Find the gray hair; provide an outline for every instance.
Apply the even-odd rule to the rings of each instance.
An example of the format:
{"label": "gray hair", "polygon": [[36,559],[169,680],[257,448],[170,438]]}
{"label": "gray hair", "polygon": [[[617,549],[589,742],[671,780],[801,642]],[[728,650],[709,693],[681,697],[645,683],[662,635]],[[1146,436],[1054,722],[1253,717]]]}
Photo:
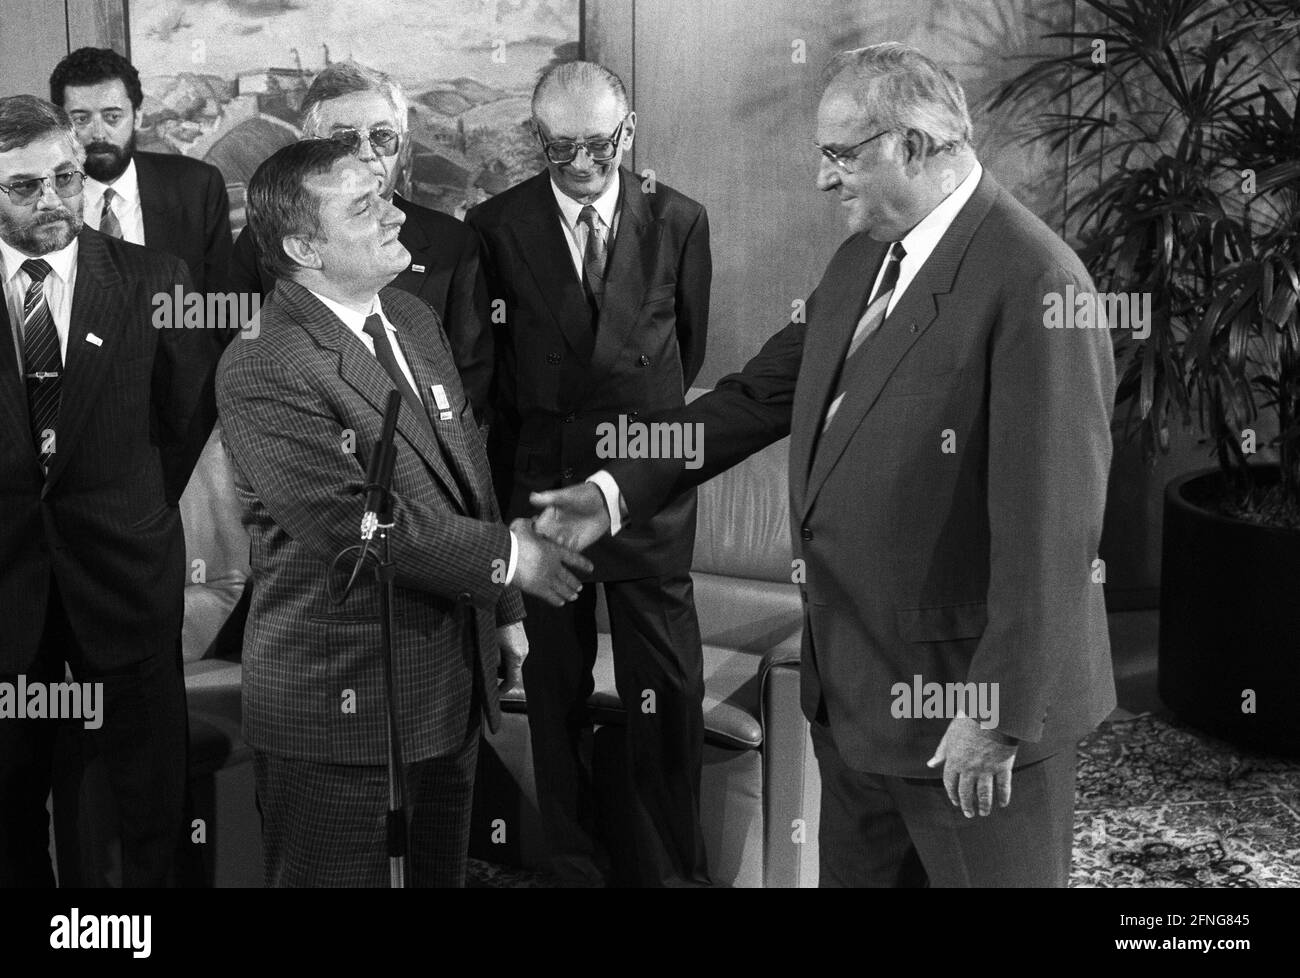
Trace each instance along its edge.
{"label": "gray hair", "polygon": [[359,92],[375,92],[386,98],[394,110],[400,130],[404,133],[408,127],[408,102],[399,84],[389,76],[351,61],[331,63],[317,75],[307,90],[300,108],[303,136],[308,137],[329,135],[321,130],[320,109],[321,103]]}
{"label": "gray hair", "polygon": [[0,99],[0,153],[24,147],[39,139],[52,135],[64,135],[70,143],[78,165],[83,165],[85,157],[85,149],[77,138],[74,128],[67,113],[61,108],[48,101],[32,95],[17,95]]}
{"label": "gray hair", "polygon": [[614,96],[621,116],[629,112],[629,103],[624,84],[616,73],[597,63],[586,61],[568,61],[552,66],[542,74],[534,89],[531,102],[532,117],[537,120],[539,104],[555,90],[571,94],[583,92],[603,83]]}
{"label": "gray hair", "polygon": [[864,117],[888,131],[900,133],[917,132],[924,138],[926,156],[968,147],[974,135],[963,90],[956,78],[945,68],[915,49],[898,42],[885,42],[839,53],[826,65],[821,77],[823,95],[831,87],[847,86]]}

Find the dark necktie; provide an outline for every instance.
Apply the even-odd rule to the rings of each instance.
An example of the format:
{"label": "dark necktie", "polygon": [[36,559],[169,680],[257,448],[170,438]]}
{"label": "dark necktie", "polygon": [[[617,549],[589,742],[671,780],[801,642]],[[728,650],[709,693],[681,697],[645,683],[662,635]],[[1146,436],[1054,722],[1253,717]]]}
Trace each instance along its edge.
{"label": "dark necktie", "polygon": [[114,190],[110,187],[105,189],[99,227],[101,233],[121,239],[123,235],[119,220],[111,208],[111,201],[116,195]]}
{"label": "dark necktie", "polygon": [[51,269],[49,264],[40,258],[23,262],[21,269],[29,276],[30,284],[24,298],[23,347],[24,376],[33,435],[42,466],[47,469],[55,448],[55,427],[60,404],[62,361],[57,330],[43,291],[43,282]]}
{"label": "dark necktie", "polygon": [[837,392],[828,407],[822,428],[823,432],[829,427],[847,392],[846,382],[867,339],[877,332],[884,320],[898,280],[901,261],[907,254],[900,242],[895,242],[890,249],[885,270],[879,286],[858,322],[841,365],[837,380]]}
{"label": "dark necktie", "polygon": [[603,303],[607,254],[607,244],[601,236],[596,211],[592,205],[585,205],[579,213],[579,222],[586,225],[588,230],[583,257],[584,278],[584,286],[598,311]]}
{"label": "dark necktie", "polygon": [[373,339],[376,357],[392,380],[396,389],[402,394],[408,410],[415,412],[417,419],[422,419],[423,424],[431,430],[432,425],[422,400],[417,391],[413,389],[403,373],[397,361],[386,329],[379,314],[372,314],[365,320],[363,331]]}

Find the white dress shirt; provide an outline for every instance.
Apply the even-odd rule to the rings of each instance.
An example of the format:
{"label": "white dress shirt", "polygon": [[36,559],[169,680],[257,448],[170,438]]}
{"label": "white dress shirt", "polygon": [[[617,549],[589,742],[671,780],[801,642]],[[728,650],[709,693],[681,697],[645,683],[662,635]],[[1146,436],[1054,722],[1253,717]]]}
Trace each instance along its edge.
{"label": "white dress shirt", "polygon": [[[587,225],[578,219],[584,205],[563,193],[552,179],[551,188],[561,211],[561,222],[569,248],[572,261],[579,280],[583,278],[583,262],[589,231]],[[598,224],[603,232],[602,236],[607,246],[614,241],[617,232],[618,216],[618,205],[621,182],[621,173],[616,168],[614,177],[609,186],[592,204],[595,210]]]}
{"label": "white dress shirt", "polygon": [[[59,341],[61,359],[66,366],[71,313],[77,269],[78,241],[74,238],[70,244],[59,250],[40,257],[52,267],[43,282],[43,293],[53,319]],[[24,299],[32,280],[20,267],[29,258],[0,239],[0,258],[2,262],[3,283],[20,377],[23,373],[22,332],[24,321]]]}
{"label": "white dress shirt", "polygon": [[[900,240],[906,253],[900,263],[898,279],[886,311],[888,316],[976,189],[982,173],[982,166],[976,161],[967,177],[942,201]],[[616,535],[622,527],[621,507],[621,491],[612,476],[602,469],[586,479],[598,487],[604,498],[610,521],[610,536]],[[887,260],[882,265],[874,281],[871,294],[879,287],[888,264]]]}
{"label": "white dress shirt", "polygon": [[84,180],[84,206],[83,215],[87,225],[98,230],[102,213],[104,191],[111,186],[115,194],[109,206],[121,226],[124,240],[139,245],[145,245],[143,218],[136,165],[133,157],[125,170],[111,185],[107,185],[89,177]]}
{"label": "white dress shirt", "polygon": [[[397,339],[397,330],[384,313],[379,296],[375,294],[368,312],[362,313],[312,290],[307,289],[343,322],[346,327],[354,334],[372,356],[376,356],[373,337],[364,332],[364,324],[369,315],[378,314],[388,334],[390,345],[399,368],[414,392],[424,401],[426,396],[421,392]],[[511,547],[505,583],[511,585],[517,568],[518,556],[518,541],[510,530]]]}

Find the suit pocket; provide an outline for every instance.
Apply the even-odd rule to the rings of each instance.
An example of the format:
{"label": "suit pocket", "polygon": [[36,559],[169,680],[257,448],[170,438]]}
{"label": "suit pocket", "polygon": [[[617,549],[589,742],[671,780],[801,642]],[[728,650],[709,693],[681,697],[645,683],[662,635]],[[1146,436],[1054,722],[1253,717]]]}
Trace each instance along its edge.
{"label": "suit pocket", "polygon": [[677,289],[676,283],[668,283],[655,286],[646,290],[643,301],[643,305],[647,305],[658,301],[675,297]]}
{"label": "suit pocket", "polygon": [[901,609],[896,613],[900,636],[906,641],[915,643],[938,642],[981,637],[987,625],[987,607],[985,601],[915,609]]}

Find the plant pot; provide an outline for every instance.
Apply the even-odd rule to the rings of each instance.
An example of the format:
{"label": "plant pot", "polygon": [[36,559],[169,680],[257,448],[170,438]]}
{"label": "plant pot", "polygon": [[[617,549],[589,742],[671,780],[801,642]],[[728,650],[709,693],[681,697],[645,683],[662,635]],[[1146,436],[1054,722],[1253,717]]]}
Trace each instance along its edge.
{"label": "plant pot", "polygon": [[[1166,489],[1163,528],[1158,671],[1158,687],[1162,701],[1186,722],[1239,745],[1268,752],[1300,755],[1300,531],[1255,525],[1213,513],[1194,502],[1222,489],[1222,473],[1214,469],[1189,474],[1171,482]],[[1259,467],[1259,481],[1277,480],[1277,468]]]}

